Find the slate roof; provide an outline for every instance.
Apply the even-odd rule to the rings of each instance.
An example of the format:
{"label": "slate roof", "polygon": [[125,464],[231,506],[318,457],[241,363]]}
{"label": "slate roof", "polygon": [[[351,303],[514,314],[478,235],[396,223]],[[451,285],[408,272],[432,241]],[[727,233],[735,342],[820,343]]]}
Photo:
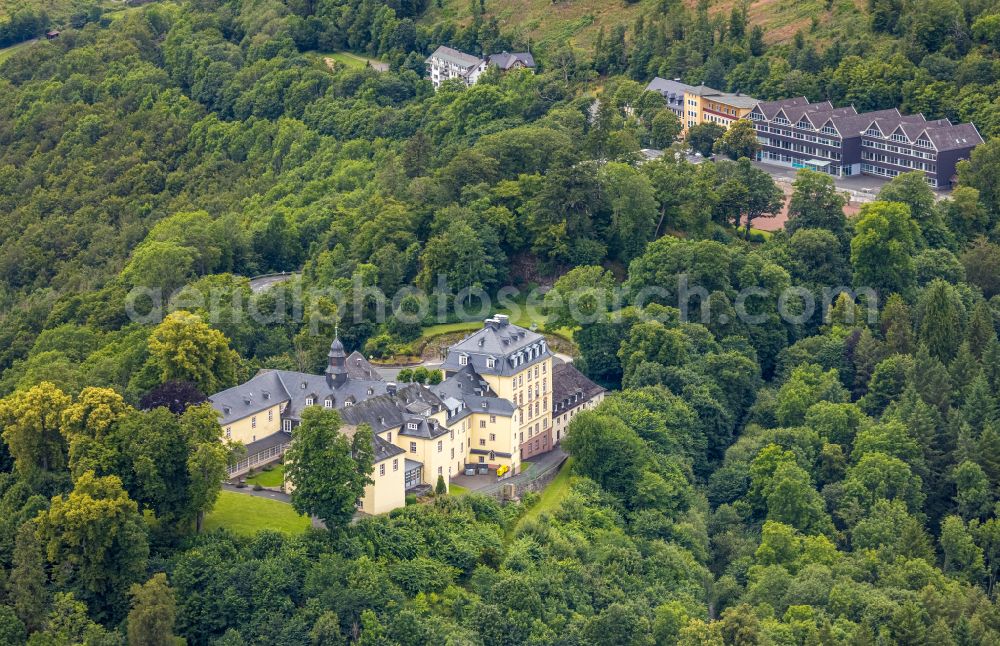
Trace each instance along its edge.
{"label": "slate roof", "polygon": [[222,391],[209,397],[208,401],[221,415],[221,424],[225,425],[237,420],[253,415],[290,399],[284,384],[275,371],[262,371],[245,383]]}
{"label": "slate roof", "polygon": [[503,53],[490,55],[488,59],[490,64],[495,65],[503,70],[509,70],[515,63],[519,61],[527,68],[535,68],[535,62],[531,53],[526,52],[516,53],[501,52]]}
{"label": "slate roof", "polygon": [[513,403],[498,396],[470,364],[463,367],[433,388],[448,410],[448,419],[449,425],[473,413],[478,412],[509,417],[513,415],[514,409]]}
{"label": "slate roof", "polygon": [[646,87],[646,91],[654,91],[659,93],[665,97],[674,97],[681,101],[685,92],[694,89],[690,85],[674,80],[664,79],[660,77],[655,77]]}
{"label": "slate roof", "polygon": [[768,120],[772,119],[782,108],[808,104],[808,99],[804,96],[772,101],[761,101],[757,103],[757,108]]}
{"label": "slate roof", "polygon": [[984,140],[972,122],[942,127],[926,129],[928,137],[939,152],[943,151],[968,148],[982,144]]}
{"label": "slate roof", "polygon": [[380,374],[361,353],[354,351],[346,358],[346,366],[348,377],[353,379],[370,380],[368,381],[376,380],[380,381],[384,379]]}
{"label": "slate roof", "polygon": [[738,108],[742,108],[751,109],[759,103],[759,100],[741,93],[731,93],[722,91],[706,86],[702,84],[691,88],[688,92],[706,98],[714,98],[719,101]]}
{"label": "slate roof", "polygon": [[[408,384],[399,388],[393,393],[387,393],[370,398],[358,404],[344,408],[340,414],[346,423],[354,425],[367,424],[378,434],[393,429],[399,428],[399,434],[430,439],[440,436],[449,431],[429,417],[442,409],[443,404],[436,394],[426,387],[419,384]],[[409,424],[415,424],[416,428],[409,428]]]}
{"label": "slate roof", "polygon": [[593,382],[582,373],[571,363],[563,363],[553,367],[552,373],[553,403],[553,411],[560,411],[572,408],[589,400],[605,391],[603,387]]}
{"label": "slate roof", "polygon": [[429,58],[438,58],[447,62],[452,63],[462,68],[469,69],[474,68],[483,62],[481,58],[444,46],[439,46]]}
{"label": "slate roof", "polygon": [[259,453],[280,445],[291,442],[292,437],[290,433],[283,431],[279,431],[263,438],[246,444],[245,447],[247,452],[247,456],[251,457]]}
{"label": "slate roof", "polygon": [[[510,323],[506,315],[497,315],[484,321],[484,327],[452,346],[441,368],[447,372],[457,372],[463,368],[460,357],[465,354],[468,358],[468,365],[472,365],[477,373],[505,376],[509,376],[551,355],[543,336],[537,333]],[[488,366],[491,357],[494,361],[493,367]]]}
{"label": "slate roof", "polygon": [[289,395],[289,405],[282,415],[292,419],[299,419],[301,412],[306,406],[306,400],[311,397],[314,405],[324,406],[327,399],[331,400],[332,408],[339,409],[362,402],[372,397],[384,394],[387,389],[387,383],[381,380],[349,379],[338,385],[325,375],[313,375],[290,371],[275,371]]}

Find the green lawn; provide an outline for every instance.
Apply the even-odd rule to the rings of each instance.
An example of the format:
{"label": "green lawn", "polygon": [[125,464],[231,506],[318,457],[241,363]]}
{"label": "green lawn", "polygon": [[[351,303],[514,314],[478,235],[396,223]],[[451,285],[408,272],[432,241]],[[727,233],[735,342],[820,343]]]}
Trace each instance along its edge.
{"label": "green lawn", "polygon": [[543,513],[550,513],[557,509],[570,490],[571,480],[571,469],[570,464],[572,457],[565,461],[557,475],[542,492],[541,496],[537,503],[528,510],[518,521],[511,533],[516,532],[523,524],[532,519],[536,519]]}
{"label": "green lawn", "polygon": [[250,477],[246,477],[247,484],[251,486],[258,484],[264,487],[280,487],[284,481],[284,476],[283,465],[279,464],[269,471],[261,471]]}
{"label": "green lawn", "polygon": [[469,489],[465,487],[459,485],[451,484],[449,488],[449,495],[460,496],[465,495],[469,493]]}
{"label": "green lawn", "polygon": [[218,528],[224,528],[238,534],[251,535],[265,529],[290,534],[298,534],[303,532],[311,525],[308,517],[298,515],[290,505],[282,502],[229,491],[222,491],[214,508],[207,516],[204,523],[204,529],[208,531]]}
{"label": "green lawn", "polygon": [[[521,327],[530,328],[533,323],[540,329],[544,329],[546,317],[540,306],[528,309],[523,298],[517,301],[517,316],[512,318],[511,322]],[[477,330],[482,327],[482,320],[469,321],[439,324],[423,328],[422,338],[428,338],[448,333]],[[512,315],[511,308],[496,308],[493,313]]]}
{"label": "green lawn", "polygon": [[373,65],[381,63],[377,59],[372,59],[349,52],[342,51],[335,52],[317,53],[318,56],[325,61],[328,59],[335,61],[349,67],[360,69],[366,67],[370,61]]}

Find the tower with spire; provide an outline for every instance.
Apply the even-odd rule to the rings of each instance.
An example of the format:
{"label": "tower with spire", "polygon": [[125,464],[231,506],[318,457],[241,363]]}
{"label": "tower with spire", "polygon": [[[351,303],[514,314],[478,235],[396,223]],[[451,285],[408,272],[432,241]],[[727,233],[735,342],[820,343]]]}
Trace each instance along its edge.
{"label": "tower with spire", "polygon": [[335,338],[331,344],[328,356],[328,365],[325,371],[326,378],[334,387],[338,387],[345,383],[348,377],[346,363],[347,356],[343,345],[339,338],[339,331],[335,331]]}

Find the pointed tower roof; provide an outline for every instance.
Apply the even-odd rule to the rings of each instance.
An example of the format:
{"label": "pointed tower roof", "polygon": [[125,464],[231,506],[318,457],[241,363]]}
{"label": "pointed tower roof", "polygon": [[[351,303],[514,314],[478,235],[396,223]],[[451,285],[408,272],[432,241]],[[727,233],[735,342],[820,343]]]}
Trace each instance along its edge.
{"label": "pointed tower roof", "polygon": [[335,330],[335,337],[330,347],[328,354],[328,365],[325,371],[326,376],[333,381],[335,385],[339,385],[345,382],[347,378],[346,353],[343,344],[339,339],[339,333]]}

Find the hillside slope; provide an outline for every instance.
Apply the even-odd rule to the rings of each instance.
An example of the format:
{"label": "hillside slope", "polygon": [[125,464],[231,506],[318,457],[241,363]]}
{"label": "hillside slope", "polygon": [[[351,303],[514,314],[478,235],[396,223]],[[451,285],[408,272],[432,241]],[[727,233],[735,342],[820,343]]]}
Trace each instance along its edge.
{"label": "hillside slope", "polygon": [[[643,0],[633,3],[601,0],[486,0],[486,17],[496,17],[502,31],[520,36],[523,41],[544,49],[566,41],[579,48],[589,49],[593,46],[601,27],[608,31],[615,25],[632,22],[644,12],[660,11],[665,3],[661,0]],[[792,41],[796,31],[811,32],[818,38],[828,38],[837,33],[847,33],[858,28],[865,19],[864,0],[834,0],[827,11],[825,0],[752,0],[748,11],[751,24],[759,24],[765,29],[765,41],[776,44]],[[471,22],[468,0],[442,0],[431,4],[421,18],[420,23],[431,25],[447,20],[463,26]],[[742,0],[710,0],[709,15],[726,17]],[[688,7],[696,8],[699,0],[683,0]]]}

